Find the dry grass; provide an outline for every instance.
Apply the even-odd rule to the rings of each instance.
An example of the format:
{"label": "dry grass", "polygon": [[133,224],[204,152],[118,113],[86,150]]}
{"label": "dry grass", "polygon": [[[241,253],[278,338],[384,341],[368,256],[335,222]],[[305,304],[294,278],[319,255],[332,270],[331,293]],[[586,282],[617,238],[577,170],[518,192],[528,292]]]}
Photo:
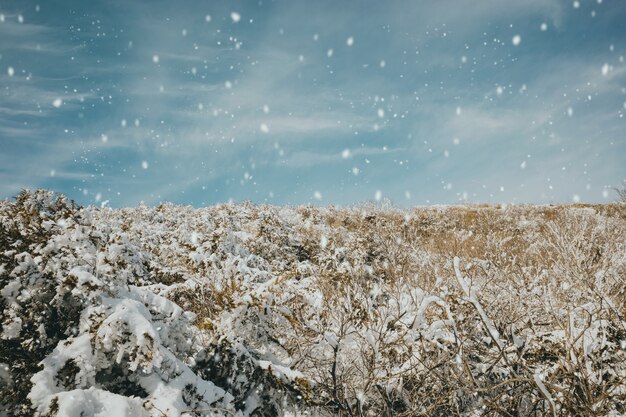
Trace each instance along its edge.
{"label": "dry grass", "polygon": [[[199,209],[163,204],[157,207],[114,210],[79,209],[59,198],[40,205],[44,193],[19,195],[17,203],[0,205],[0,279],[8,286],[23,251],[40,249],[49,239],[48,228],[71,217],[78,230],[86,217],[93,237],[87,243],[110,268],[107,278],[123,285],[144,286],[195,313],[201,353],[193,353],[194,371],[203,379],[212,381],[233,395],[235,407],[243,409],[248,401],[262,405],[254,415],[272,416],[289,407],[319,415],[362,416],[465,416],[488,415],[521,416],[616,416],[626,414],[626,204],[550,206],[454,206],[399,210],[368,205],[350,208],[282,207],[243,205],[223,205]],[[23,404],[23,414],[27,412],[26,397],[37,360],[29,361],[25,354],[16,368],[28,370],[19,381],[19,395],[8,398],[12,404]],[[47,320],[45,300],[19,310]],[[73,324],[80,316],[61,302],[59,311]],[[84,259],[70,251],[63,272]],[[0,349],[15,356],[15,342],[2,339]],[[61,274],[62,282],[71,291],[77,283]],[[30,334],[36,334],[35,322],[24,315]],[[66,335],[60,334],[45,347],[50,350]],[[53,291],[55,281],[42,279],[41,284]],[[5,297],[0,298],[0,308],[9,313]],[[9,326],[12,318],[6,313],[1,326]]]}
{"label": "dry grass", "polygon": [[[342,415],[468,415],[479,411],[496,415],[602,415],[626,411],[620,404],[626,401],[624,366],[614,367],[624,359],[626,288],[626,204],[580,205],[561,206],[460,206],[412,209],[405,211],[364,206],[350,209],[301,207],[291,209],[249,205],[212,207],[202,214],[209,223],[198,220],[188,227],[204,236],[201,246],[214,255],[211,262],[194,263],[179,255],[165,256],[162,245],[147,248],[156,254],[155,264],[165,264],[184,276],[206,277],[195,291],[184,290],[177,300],[196,312],[208,333],[220,334],[220,317],[240,314],[242,326],[254,323],[256,334],[242,337],[249,347],[273,352],[307,377],[306,403],[328,413]],[[452,260],[459,256],[462,276],[470,282],[477,298],[474,302],[459,288]],[[419,294],[435,297],[439,300],[426,306],[420,326],[405,319],[425,303]],[[428,339],[432,327],[442,326],[453,339]],[[321,305],[313,308],[297,287],[321,297]],[[589,340],[600,337],[602,332],[603,348],[593,351]],[[336,345],[325,343],[329,331],[339,340]],[[264,292],[257,292],[258,284],[274,279]],[[198,244],[177,246],[186,252],[197,249]],[[492,335],[485,320],[497,329],[497,338]],[[544,377],[543,387],[534,379],[537,375]],[[174,207],[156,209],[166,212]],[[243,247],[248,254],[236,252]]]}

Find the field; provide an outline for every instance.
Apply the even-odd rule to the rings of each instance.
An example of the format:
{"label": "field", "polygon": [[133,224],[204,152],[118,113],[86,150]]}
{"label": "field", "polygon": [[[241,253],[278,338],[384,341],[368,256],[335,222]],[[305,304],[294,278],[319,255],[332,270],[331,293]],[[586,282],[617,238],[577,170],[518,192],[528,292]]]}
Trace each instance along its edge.
{"label": "field", "polygon": [[120,209],[78,207],[61,195],[41,190],[23,192],[13,200],[0,202],[0,416],[249,416],[544,416],[625,416],[626,410],[626,204],[535,206],[517,205],[499,206],[473,205],[398,209],[390,206],[367,204],[348,208],[303,206],[281,207],[245,203],[196,208],[166,204]]}

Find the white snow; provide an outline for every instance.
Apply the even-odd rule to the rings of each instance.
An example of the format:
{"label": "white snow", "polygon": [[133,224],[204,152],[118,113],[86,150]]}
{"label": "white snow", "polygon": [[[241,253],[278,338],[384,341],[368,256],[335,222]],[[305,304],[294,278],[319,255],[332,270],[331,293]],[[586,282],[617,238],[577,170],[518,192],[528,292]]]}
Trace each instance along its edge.
{"label": "white snow", "polygon": [[543,395],[548,401],[553,415],[556,417],[556,407],[553,399],[543,382],[543,376],[540,374],[534,374],[534,380],[537,386]]}
{"label": "white snow", "polygon": [[502,343],[500,340],[500,336],[493,322],[486,314],[477,296],[476,289],[472,286],[472,282],[467,278],[463,276],[460,270],[460,258],[456,257],[454,259],[454,268],[458,284],[462,289],[469,302],[472,303],[479,315],[490,336],[500,349],[502,349]]}
{"label": "white snow", "polygon": [[603,64],[603,65],[601,69],[601,72],[603,76],[607,76],[611,69],[611,66],[607,63]]}
{"label": "white snow", "polygon": [[[169,204],[115,210],[86,207],[56,216],[41,196],[25,200],[42,241],[23,248],[16,242],[1,251],[0,273],[7,278],[2,287],[2,340],[51,342],[27,388],[35,413],[43,414],[55,407],[60,416],[100,416],[190,417],[192,410],[200,416],[277,414],[266,407],[276,403],[286,415],[313,415],[327,411],[310,405],[310,399],[332,396],[332,366],[348,401],[355,407],[385,409],[384,395],[398,396],[424,415],[429,410],[411,397],[411,379],[422,377],[437,390],[443,388],[438,378],[427,380],[433,366],[446,372],[446,381],[459,387],[449,399],[467,402],[461,415],[472,416],[484,405],[482,392],[466,396],[462,391],[478,384],[500,394],[510,380],[525,380],[527,400],[559,416],[563,412],[567,382],[561,376],[584,368],[590,382],[599,383],[605,373],[612,378],[623,373],[626,342],[610,332],[622,324],[618,276],[624,265],[622,234],[626,227],[622,217],[601,214],[602,208],[561,207],[555,220],[544,220],[554,207],[499,206],[495,207],[454,206],[402,210],[373,204],[347,208],[306,206],[284,207],[227,204],[199,209]],[[59,315],[55,320],[65,333],[55,340],[49,331],[48,312],[64,303],[77,306],[77,317],[71,322]],[[603,258],[592,274],[580,273],[580,266],[594,257],[588,236],[603,244]],[[26,224],[23,217],[5,214],[14,201],[0,201],[0,225]],[[536,268],[523,262],[528,253],[551,256],[551,268]],[[14,362],[1,359],[0,384],[13,384]],[[543,349],[565,353],[555,361],[542,355]],[[43,294],[49,294],[43,307],[30,300]],[[142,398],[116,393],[122,385]],[[593,283],[594,292],[581,290],[581,282]],[[419,398],[432,398],[425,388]],[[382,190],[374,194],[380,202]]]}

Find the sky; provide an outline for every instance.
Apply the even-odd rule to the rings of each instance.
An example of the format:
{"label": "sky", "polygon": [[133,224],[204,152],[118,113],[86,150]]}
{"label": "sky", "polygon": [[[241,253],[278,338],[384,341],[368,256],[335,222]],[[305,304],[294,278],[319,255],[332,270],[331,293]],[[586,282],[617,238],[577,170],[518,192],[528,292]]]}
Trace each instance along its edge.
{"label": "sky", "polygon": [[0,198],[10,198],[25,188],[44,188],[61,192],[79,203],[114,206],[154,205],[163,201],[201,206],[231,201],[279,204],[351,205],[387,199],[397,206],[462,203],[536,203],[611,202],[626,175],[626,2],[622,0],[558,0],[268,1],[48,1],[4,0],[0,4]]}

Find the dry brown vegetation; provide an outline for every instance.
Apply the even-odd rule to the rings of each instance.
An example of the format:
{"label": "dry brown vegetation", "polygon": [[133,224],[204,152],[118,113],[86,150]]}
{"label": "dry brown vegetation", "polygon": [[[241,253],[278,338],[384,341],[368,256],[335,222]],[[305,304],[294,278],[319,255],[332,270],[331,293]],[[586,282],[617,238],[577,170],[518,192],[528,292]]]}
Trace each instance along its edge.
{"label": "dry brown vegetation", "polygon": [[[88,217],[94,233],[109,242],[100,249],[124,255],[107,258],[116,279],[158,294],[195,313],[195,325],[202,350],[192,355],[195,375],[229,392],[234,409],[242,415],[267,416],[278,415],[405,416],[492,415],[515,416],[618,416],[626,413],[626,205],[510,206],[459,206],[418,208],[403,210],[366,205],[352,208],[278,207],[247,204],[217,206],[199,209],[163,204],[155,208],[142,207],[118,210],[85,208],[73,217],[79,222]],[[193,408],[189,415],[215,415]]]}
{"label": "dry brown vegetation", "polygon": [[[199,277],[199,287],[174,291],[176,299],[197,314],[200,325],[215,337],[231,336],[251,349],[302,373],[292,384],[307,404],[320,412],[341,415],[587,415],[615,415],[626,412],[625,352],[626,258],[626,208],[625,204],[551,206],[458,206],[394,210],[366,206],[348,209],[304,207],[220,206],[197,211],[193,223],[185,226],[203,236],[198,243],[186,249],[212,256],[195,262],[188,256],[168,256],[159,250],[155,264],[168,265],[182,276]],[[170,218],[168,211],[179,208],[164,205],[155,210]],[[458,276],[454,269],[454,257],[460,258]],[[462,280],[472,286],[468,293],[461,286]]]}

